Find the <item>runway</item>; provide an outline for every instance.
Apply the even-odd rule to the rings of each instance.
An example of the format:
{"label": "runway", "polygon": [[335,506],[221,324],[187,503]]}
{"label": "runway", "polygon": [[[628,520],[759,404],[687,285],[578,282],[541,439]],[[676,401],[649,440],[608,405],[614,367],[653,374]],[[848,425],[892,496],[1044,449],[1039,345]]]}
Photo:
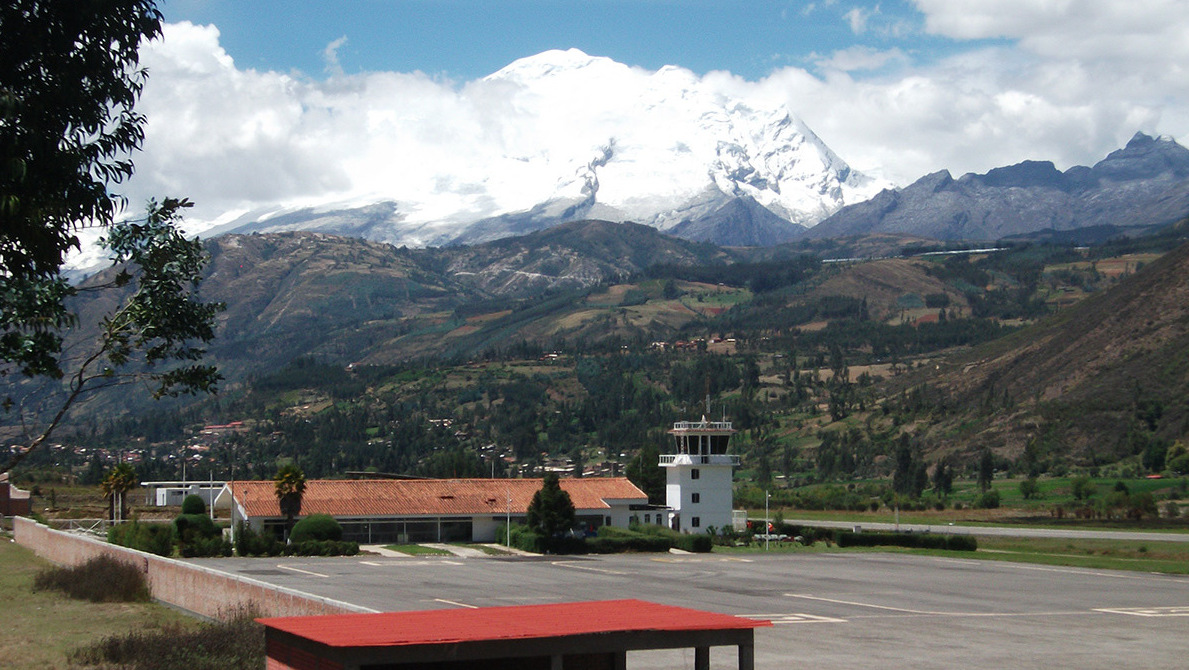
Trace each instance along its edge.
{"label": "runway", "polygon": [[[703,555],[645,554],[592,557],[395,558],[372,556],[347,558],[203,559],[205,566],[381,611],[474,607],[624,598],[634,598],[774,621],[775,627],[757,630],[756,668],[775,668],[804,664],[815,669],[872,668],[1183,668],[1189,648],[1189,577],[896,554],[839,554]],[[694,667],[679,651],[630,654],[629,669]],[[712,652],[713,667],[735,668],[730,649]]]}

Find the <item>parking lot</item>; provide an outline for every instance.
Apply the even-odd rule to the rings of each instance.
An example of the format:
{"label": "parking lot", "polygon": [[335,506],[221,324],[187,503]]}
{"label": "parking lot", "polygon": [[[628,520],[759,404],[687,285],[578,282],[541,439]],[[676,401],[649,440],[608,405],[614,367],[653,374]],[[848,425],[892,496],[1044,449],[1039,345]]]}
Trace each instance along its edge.
{"label": "parking lot", "polygon": [[[1189,647],[1189,578],[1172,576],[896,554],[842,554],[758,554],[749,556],[645,554],[598,557],[397,558],[374,556],[342,558],[220,559],[200,561],[208,567],[381,611],[473,607],[604,599],[631,598],[772,620],[776,626],[757,630],[757,668],[783,668],[803,663],[813,668],[1184,668]],[[630,654],[629,668],[693,667],[692,651]],[[735,668],[731,649],[712,653],[713,667]]]}

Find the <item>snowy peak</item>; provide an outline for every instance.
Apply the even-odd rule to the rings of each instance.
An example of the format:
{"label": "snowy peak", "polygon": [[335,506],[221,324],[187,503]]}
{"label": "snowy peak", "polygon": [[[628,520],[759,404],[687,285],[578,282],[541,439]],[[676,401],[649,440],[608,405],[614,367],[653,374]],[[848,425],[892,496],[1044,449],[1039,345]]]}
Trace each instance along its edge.
{"label": "snowy peak", "polygon": [[[794,237],[843,206],[869,198],[886,186],[855,172],[779,100],[740,98],[721,77],[703,77],[673,65],[650,71],[572,49],[549,51],[522,59],[463,88],[460,94],[474,102],[475,123],[456,132],[473,136],[474,155],[460,156],[457,168],[444,162],[426,182],[450,186],[453,190],[425,192],[392,180],[391,192],[376,194],[375,200],[397,203],[389,228],[372,226],[369,238],[414,246],[481,242],[584,218],[639,222],[663,230],[697,230],[707,240],[731,245],[733,220],[726,213],[747,211],[749,221],[762,220],[769,229],[780,220],[787,229],[777,237]],[[748,200],[747,208],[725,207],[739,197]],[[771,212],[773,218],[754,211],[754,204]],[[715,225],[692,225],[710,216]],[[455,137],[452,146],[471,146]]]}

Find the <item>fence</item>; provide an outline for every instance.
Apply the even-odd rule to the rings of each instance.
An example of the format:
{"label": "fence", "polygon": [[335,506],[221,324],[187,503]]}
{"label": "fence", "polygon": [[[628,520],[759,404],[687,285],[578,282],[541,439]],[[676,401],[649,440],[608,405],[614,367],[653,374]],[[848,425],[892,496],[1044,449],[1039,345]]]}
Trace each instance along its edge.
{"label": "fence", "polygon": [[71,566],[81,564],[94,557],[106,555],[137,566],[144,572],[154,599],[207,618],[217,619],[236,612],[249,609],[267,617],[331,614],[375,611],[347,603],[270,585],[263,582],[221,572],[210,568],[113,545],[85,535],[52,529],[26,518],[17,517],[13,519],[15,541],[55,564]]}

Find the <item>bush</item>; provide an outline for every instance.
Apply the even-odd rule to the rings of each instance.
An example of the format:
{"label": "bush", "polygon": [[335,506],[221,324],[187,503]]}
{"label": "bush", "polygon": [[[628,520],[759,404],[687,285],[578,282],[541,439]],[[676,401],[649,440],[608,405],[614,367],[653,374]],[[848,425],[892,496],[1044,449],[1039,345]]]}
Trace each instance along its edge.
{"label": "bush", "polygon": [[871,547],[876,546],[897,546],[911,548],[940,549],[959,551],[973,551],[977,549],[977,539],[972,535],[953,535],[869,532],[858,533],[841,531],[836,534],[836,542],[840,547],[861,546]]}
{"label": "bush", "polygon": [[135,566],[108,556],[97,556],[80,565],[72,567],[56,567],[41,571],[34,577],[34,591],[53,589],[61,591],[73,598],[97,602],[123,602],[146,601],[150,599],[149,587],[143,573]]}
{"label": "bush", "polygon": [[994,489],[990,489],[985,492],[976,500],[975,505],[977,508],[984,509],[994,509],[1000,507],[1000,496],[998,490]]}
{"label": "bush", "polygon": [[286,546],[273,536],[260,535],[244,522],[237,524],[235,539],[235,553],[239,556],[280,556]]}
{"label": "bush", "polygon": [[341,525],[331,516],[322,514],[314,514],[303,518],[294,525],[290,535],[290,541],[296,543],[313,540],[318,541],[337,541],[341,540],[343,532]]}
{"label": "bush", "polygon": [[213,537],[221,534],[221,531],[209,517],[204,514],[183,514],[174,519],[173,525],[179,541],[185,543],[196,539]]}
{"label": "bush", "polygon": [[114,525],[108,529],[108,542],[133,549],[167,557],[172,556],[175,539],[173,526],[168,524],[143,524],[136,521]]}
{"label": "bush", "polygon": [[358,542],[326,540],[307,540],[300,542],[293,542],[288,545],[283,545],[282,553],[287,556],[351,556],[359,554],[359,547]]}
{"label": "bush", "polygon": [[201,497],[195,494],[191,494],[184,497],[181,507],[181,513],[187,515],[202,515],[206,514],[206,507],[205,503]]}
{"label": "bush", "polygon": [[230,541],[224,539],[220,536],[197,538],[180,546],[180,552],[183,557],[230,557],[232,553],[232,545]]}
{"label": "bush", "polygon": [[108,637],[95,644],[71,653],[69,660],[73,666],[94,666],[126,668],[130,670],[154,670],[158,668],[186,668],[190,670],[221,670],[225,668],[262,668],[265,664],[264,627],[254,621],[255,614],[245,612],[227,621],[204,624],[197,629],[184,628],[178,625],[170,625],[154,631],[138,631],[119,636]]}

